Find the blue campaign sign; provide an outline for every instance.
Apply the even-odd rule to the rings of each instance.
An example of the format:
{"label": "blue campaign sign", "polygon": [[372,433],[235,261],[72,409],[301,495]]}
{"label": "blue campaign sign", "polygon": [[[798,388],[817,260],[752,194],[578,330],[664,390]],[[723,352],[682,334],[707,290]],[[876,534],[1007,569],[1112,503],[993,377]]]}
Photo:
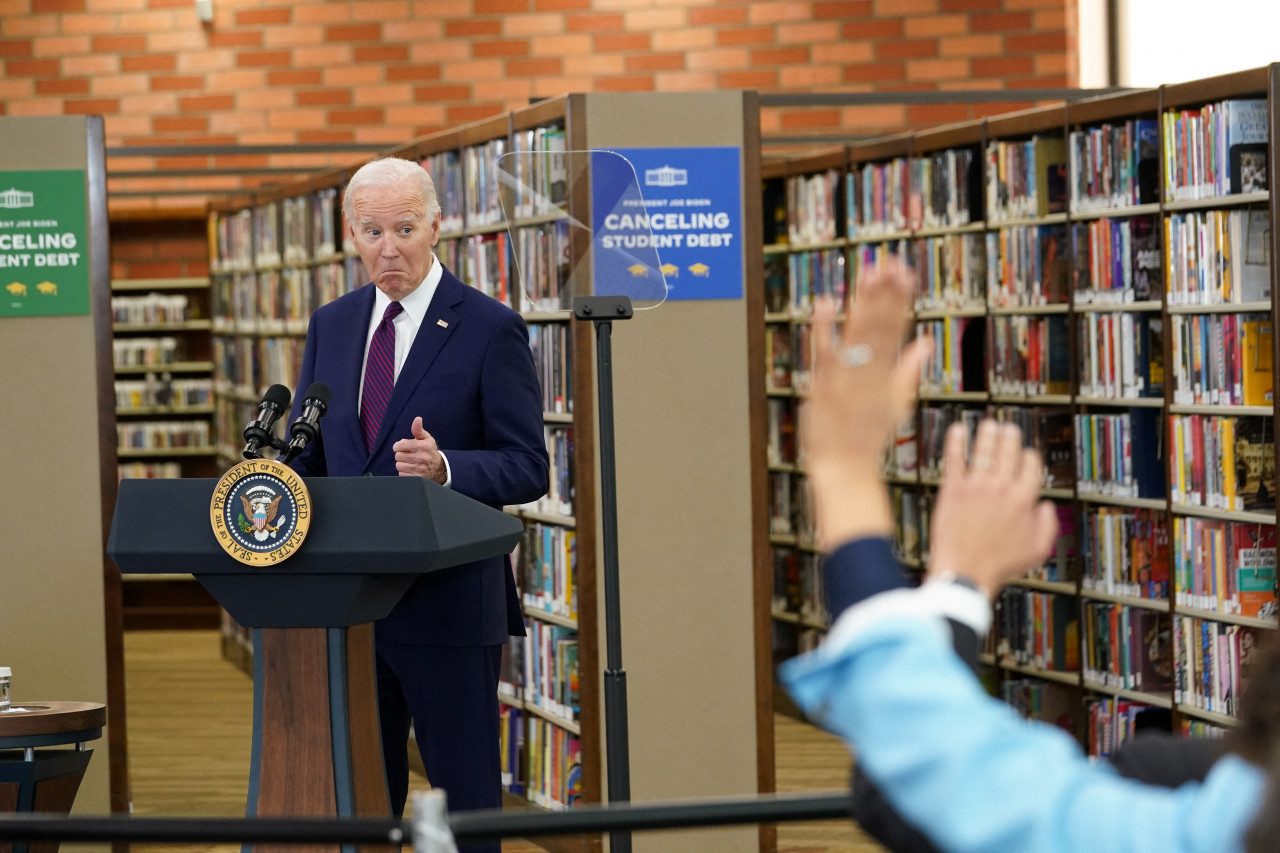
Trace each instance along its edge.
{"label": "blue campaign sign", "polygon": [[653,298],[665,277],[668,300],[739,299],[743,297],[741,153],[738,147],[613,149],[634,167],[634,176],[617,157],[609,163],[601,153],[592,158],[593,257],[597,295],[639,294],[647,301],[661,301]]}

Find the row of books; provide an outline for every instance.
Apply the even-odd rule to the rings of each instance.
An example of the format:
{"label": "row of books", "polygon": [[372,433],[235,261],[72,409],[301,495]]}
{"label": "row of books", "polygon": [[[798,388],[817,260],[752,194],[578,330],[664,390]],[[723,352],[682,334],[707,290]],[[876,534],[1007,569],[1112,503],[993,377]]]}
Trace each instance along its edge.
{"label": "row of books", "polygon": [[1004,587],[997,601],[995,618],[998,634],[997,655],[1021,665],[1054,672],[1077,672],[1080,666],[1079,649],[1079,621],[1074,597],[1014,587]]}
{"label": "row of books", "polygon": [[1009,405],[987,406],[986,415],[1000,422],[1013,423],[1019,427],[1024,447],[1033,448],[1040,453],[1045,470],[1044,487],[1049,488],[1071,488],[1074,481],[1074,469],[1072,457],[1071,416],[1068,408],[1060,406],[1044,406],[1040,407]]}
{"label": "row of books", "polygon": [[850,236],[861,238],[877,236],[905,231],[908,227],[907,212],[908,183],[910,172],[906,158],[896,158],[886,162],[861,164],[846,176],[846,199]]}
{"label": "row of books", "polygon": [[158,377],[150,372],[143,380],[115,380],[116,405],[117,411],[142,408],[165,407],[181,408],[211,405],[213,395],[213,380],[209,378],[194,378],[176,379],[166,373]]}
{"label": "row of books", "polygon": [[1032,396],[1069,394],[1070,390],[1070,369],[1066,314],[1048,315],[997,315],[987,317],[987,339],[990,345],[988,356],[987,387],[992,394],[1001,395]]}
{"label": "row of books", "polygon": [[[1163,318],[1157,314],[1130,312],[1086,313],[1078,317],[1079,393],[1084,396],[1117,400],[1164,396]],[[1051,348],[1059,348],[1064,359],[1070,350],[1064,335],[1050,342]]]}
{"label": "row of books", "polygon": [[[846,302],[846,263],[843,251],[839,249],[827,249],[793,254],[785,257],[789,275],[779,283],[779,276],[766,274],[766,287],[775,286],[780,283],[786,283],[787,303],[781,310],[801,314],[811,313],[816,299],[824,297],[834,300],[838,310],[843,310]],[[776,305],[779,300],[766,295],[766,301]],[[778,260],[783,256],[773,256]]]}
{"label": "row of books", "polygon": [[1097,758],[1104,758],[1112,754],[1125,742],[1132,739],[1143,727],[1142,718],[1156,712],[1156,707],[1143,702],[1122,698],[1101,698],[1089,702],[1086,708],[1086,738],[1088,755]]}
{"label": "row of books", "polygon": [[441,234],[448,234],[462,231],[464,227],[462,213],[464,209],[464,184],[460,154],[455,150],[447,150],[427,156],[418,162],[431,175],[441,210]]}
{"label": "row of books", "polygon": [[463,175],[465,183],[464,199],[466,207],[465,219],[467,223],[479,226],[486,226],[500,223],[506,218],[501,199],[502,190],[497,165],[501,158],[507,153],[508,143],[504,137],[463,149]]}
{"label": "row of books", "polygon": [[999,696],[1024,718],[1037,720],[1055,725],[1075,736],[1080,715],[1080,700],[1077,692],[1066,686],[1052,682],[1025,678],[1006,679],[999,683]]}
{"label": "row of books", "polygon": [[971,440],[979,423],[987,414],[983,409],[965,407],[959,404],[927,405],[920,409],[920,448],[919,467],[925,477],[937,479],[941,474],[945,436],[952,423],[959,421],[964,423]]}
{"label": "row of books", "polygon": [[926,156],[894,159],[886,163],[867,163],[851,171],[846,177],[846,207],[850,237],[865,237],[906,230],[932,229],[958,227],[982,220],[981,164],[974,149],[960,148],[940,151]]}
{"label": "row of books", "polygon": [[522,568],[520,589],[525,608],[574,619],[578,616],[576,572],[576,534],[574,530],[556,525],[533,523],[526,525],[520,549],[519,564]]}
{"label": "row of books", "polygon": [[568,516],[574,515],[574,479],[573,428],[568,426],[548,425],[543,428],[550,462],[549,475],[549,489],[546,495],[538,499],[535,505],[539,511]]}
{"label": "row of books", "polygon": [[177,324],[197,317],[198,311],[193,311],[188,296],[181,294],[166,294],[153,293],[139,296],[112,296],[111,301],[112,321],[118,324]]}
{"label": "row of books", "polygon": [[1175,504],[1210,507],[1228,511],[1274,511],[1275,505],[1274,425],[1271,417],[1261,416],[1230,417],[1202,415],[1169,415],[1168,465],[1171,499]]}
{"label": "row of books", "polygon": [[1207,104],[1200,108],[1165,112],[1163,116],[1164,144],[1165,202],[1219,197],[1231,194],[1267,191],[1267,156],[1268,126],[1267,103],[1265,99],[1236,99]]}
{"label": "row of books", "polygon": [[553,413],[571,413],[573,409],[573,399],[571,331],[569,325],[563,323],[531,324],[528,329],[531,347],[543,397],[543,411]]}
{"label": "row of books", "polygon": [[542,311],[569,309],[573,296],[586,294],[573,292],[575,286],[571,279],[569,228],[567,220],[559,220],[543,225],[518,229],[515,233],[516,242],[514,261],[524,306],[528,309]]}
{"label": "row of books", "polygon": [[814,174],[788,177],[786,181],[786,208],[789,213],[788,224],[788,243],[793,246],[812,245],[836,240],[842,231],[837,220],[837,213],[840,209],[837,200],[841,182],[840,174],[835,168]]}
{"label": "row of books", "polygon": [[1169,643],[1169,616],[1167,612],[1086,599],[1082,604],[1084,649],[1084,672],[1086,681],[1114,688],[1156,693],[1168,691],[1172,684],[1172,666]]}
{"label": "row of books", "polygon": [[952,393],[985,390],[986,350],[987,317],[955,317],[938,319],[921,320],[916,323],[916,336],[929,336],[933,341],[933,347],[923,365],[920,385],[921,391],[929,393]]}
{"label": "row of books", "polygon": [[815,527],[810,498],[806,479],[802,476],[781,472],[770,472],[770,533],[779,536],[793,536],[807,543],[815,540]]}
{"label": "row of books", "polygon": [[993,307],[1030,306],[1066,303],[1070,301],[1072,261],[1068,255],[1067,228],[1065,224],[1007,226],[985,234],[987,282],[987,303]]}
{"label": "row of books", "polygon": [[1159,155],[1160,148],[1159,125],[1154,119],[1130,119],[1120,123],[1109,123],[1069,133],[1067,149],[1070,177],[1070,211],[1075,212],[1093,211],[1154,203],[1158,201]]}
{"label": "row of books", "polygon": [[989,223],[998,223],[1009,220],[1038,217],[1065,211],[1067,203],[1066,146],[1062,137],[1033,136],[1030,140],[999,140],[988,143],[986,154],[986,218]]}
{"label": "row of books", "polygon": [[214,331],[282,333],[286,332],[305,333],[311,313],[317,308],[368,283],[367,272],[360,258],[353,256],[341,261],[318,265],[310,269],[290,268],[257,272],[246,272],[216,277],[212,286],[214,305]]}
{"label": "row of books", "polygon": [[509,306],[513,305],[509,269],[508,236],[506,231],[472,236],[461,242],[460,253],[462,280],[489,296]]}
{"label": "row of books", "polygon": [[553,723],[509,705],[500,707],[499,739],[501,778],[504,789],[549,810],[563,810],[578,805],[582,797],[581,747],[578,737]]}
{"label": "row of books", "polygon": [[1183,517],[1175,517],[1173,523],[1173,559],[1177,604],[1195,609],[1258,618],[1274,618],[1277,614],[1277,565],[1276,528],[1272,525]]}
{"label": "row of books", "polygon": [[769,324],[765,332],[766,384],[770,390],[784,391],[799,390],[806,387],[812,359],[811,340],[811,327],[807,324],[794,326]]}
{"label": "row of books", "polygon": [[1076,479],[1078,492],[1122,497],[1159,499],[1165,497],[1165,478],[1161,458],[1159,410],[1135,408],[1119,414],[1080,414],[1075,416]]}
{"label": "row of books", "polygon": [[182,464],[174,461],[152,462],[132,461],[130,462],[122,462],[117,465],[118,480],[129,479],[176,479],[182,476]]}
{"label": "row of books", "polygon": [[1238,714],[1240,697],[1244,692],[1256,660],[1259,629],[1175,615],[1173,633],[1175,698],[1178,703],[1215,713],[1234,715]]}
{"label": "row of books", "polygon": [[588,165],[584,160],[589,156],[583,152],[567,153],[565,130],[557,126],[543,126],[514,133],[512,141],[512,153],[502,158],[498,164],[501,177],[509,176],[512,185],[507,210],[515,217],[529,217],[546,215],[561,209],[567,204],[570,172],[586,169]]}
{"label": "row of books", "polygon": [[114,367],[139,367],[152,366],[161,367],[185,360],[187,350],[184,342],[173,336],[154,337],[142,337],[114,338],[112,343]]}
{"label": "row of books", "polygon": [[1160,291],[1162,256],[1156,219],[1150,215],[1115,219],[1104,218],[1071,225],[1071,286],[1076,303],[1116,304],[1155,299]]}
{"label": "row of books", "polygon": [[232,393],[255,398],[271,384],[293,385],[300,373],[305,350],[305,340],[300,337],[230,337],[218,335],[213,338],[213,354],[217,379],[214,389],[219,393]]}
{"label": "row of books", "polygon": [[982,307],[986,298],[988,253],[984,236],[980,234],[951,234],[912,240],[907,258],[918,278],[919,286],[916,302],[916,310],[934,310]]}
{"label": "row of books", "polygon": [[257,416],[257,403],[247,398],[243,400],[225,396],[216,396],[215,401],[214,421],[216,428],[215,433],[220,442],[219,451],[227,457],[238,461],[240,457],[241,439],[245,426]]}
{"label": "row of books", "polygon": [[827,611],[821,555],[811,552],[800,552],[795,549],[775,546],[772,550],[773,566],[773,584],[772,611],[790,613],[811,623],[831,621]]}
{"label": "row of books", "polygon": [[210,446],[211,433],[209,420],[168,420],[166,421],[133,421],[117,423],[118,441],[118,450],[141,449],[202,448]]}
{"label": "row of books", "polygon": [[1269,211],[1263,209],[1245,208],[1225,210],[1193,211],[1169,214],[1165,219],[1165,265],[1168,271],[1166,289],[1169,305],[1236,304],[1271,300],[1270,266],[1272,254]]}
{"label": "row of books", "polygon": [[1152,599],[1168,599],[1170,577],[1169,526],[1165,513],[1153,510],[1116,507],[1091,507],[1084,512],[1081,545],[1084,569],[1082,584],[1085,589],[1110,594]]}
{"label": "row of books", "polygon": [[527,706],[534,706],[562,719],[576,721],[578,717],[580,674],[578,660],[578,630],[527,618],[526,629],[528,633],[523,642],[524,664],[522,697]]}
{"label": "row of books", "polygon": [[1175,384],[1173,398],[1175,403],[1186,405],[1237,405],[1270,406],[1273,399],[1273,328],[1270,318],[1263,314],[1197,314],[1171,316]]}
{"label": "row of books", "polygon": [[[767,461],[770,466],[794,465],[799,460],[796,426],[797,407],[793,399],[789,398],[770,397],[767,401]],[[912,445],[912,452],[914,457],[914,439]]]}
{"label": "row of books", "polygon": [[929,551],[929,534],[933,501],[933,494],[895,486],[890,488],[890,497],[895,520],[894,539],[894,550],[899,559],[915,566],[923,563]]}

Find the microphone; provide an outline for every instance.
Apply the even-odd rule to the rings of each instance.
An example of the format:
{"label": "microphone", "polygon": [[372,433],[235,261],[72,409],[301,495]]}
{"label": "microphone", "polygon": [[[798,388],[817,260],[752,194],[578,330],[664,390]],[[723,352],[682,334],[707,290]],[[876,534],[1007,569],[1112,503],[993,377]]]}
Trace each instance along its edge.
{"label": "microphone", "polygon": [[276,384],[269,387],[261,400],[257,417],[246,426],[243,434],[246,444],[241,454],[246,459],[261,459],[260,447],[274,447],[272,432],[274,424],[289,408],[292,395],[286,386]]}
{"label": "microphone", "polygon": [[326,383],[316,382],[309,386],[304,397],[302,413],[290,426],[291,441],[279,461],[286,463],[294,458],[319,437],[319,421],[326,412],[331,396],[331,389]]}

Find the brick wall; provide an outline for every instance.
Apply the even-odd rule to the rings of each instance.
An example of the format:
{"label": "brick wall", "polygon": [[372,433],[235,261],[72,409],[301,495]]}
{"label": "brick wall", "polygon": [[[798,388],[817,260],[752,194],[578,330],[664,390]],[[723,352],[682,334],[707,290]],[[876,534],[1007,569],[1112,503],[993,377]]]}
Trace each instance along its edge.
{"label": "brick wall", "polygon": [[[0,0],[0,115],[104,114],[109,145],[166,144],[394,143],[525,104],[530,98],[572,91],[668,91],[747,87],[767,91],[853,91],[1060,86],[1074,85],[1074,0],[455,0],[215,0],[215,21],[203,26],[196,18],[194,0]],[[1012,102],[978,107],[901,105],[766,111],[764,133],[878,132],[950,121],[1025,106]],[[316,168],[355,157],[203,158],[114,158],[112,171],[229,165]],[[111,189],[237,187],[240,177],[113,179]]]}
{"label": "brick wall", "polygon": [[209,265],[206,223],[202,209],[174,212],[161,219],[119,216],[110,223],[111,280],[165,278],[203,277],[208,275]]}

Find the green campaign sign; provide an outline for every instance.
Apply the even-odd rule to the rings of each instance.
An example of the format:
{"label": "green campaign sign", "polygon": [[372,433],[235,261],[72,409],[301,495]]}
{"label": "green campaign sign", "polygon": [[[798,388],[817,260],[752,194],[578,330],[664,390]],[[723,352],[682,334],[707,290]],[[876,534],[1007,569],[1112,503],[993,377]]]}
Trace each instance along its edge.
{"label": "green campaign sign", "polygon": [[53,171],[0,171],[0,318],[88,314],[90,309],[89,268],[85,178],[83,169]]}

